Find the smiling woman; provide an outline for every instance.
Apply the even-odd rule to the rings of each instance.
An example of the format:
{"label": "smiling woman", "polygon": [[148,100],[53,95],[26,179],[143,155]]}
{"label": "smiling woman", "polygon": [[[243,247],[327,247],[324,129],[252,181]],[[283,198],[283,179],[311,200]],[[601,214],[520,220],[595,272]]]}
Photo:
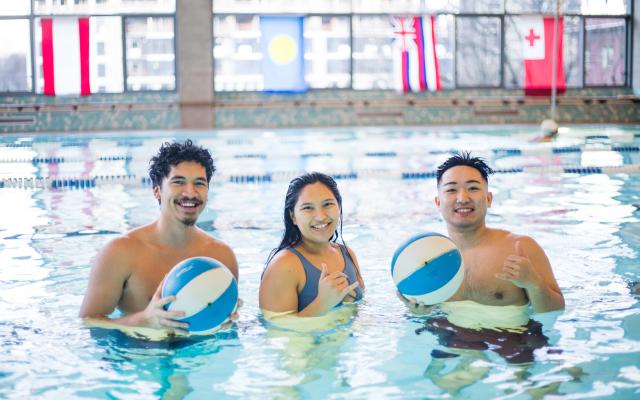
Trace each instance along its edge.
{"label": "smiling woman", "polygon": [[279,246],[273,250],[268,260],[260,288],[260,307],[267,318],[277,313],[278,316],[295,314],[301,317],[312,317],[325,314],[340,304],[362,299],[364,285],[354,253],[344,244],[336,243],[342,223],[342,200],[335,181],[329,176],[319,173],[310,173],[298,177],[291,181],[286,196],[284,213],[285,233]]}

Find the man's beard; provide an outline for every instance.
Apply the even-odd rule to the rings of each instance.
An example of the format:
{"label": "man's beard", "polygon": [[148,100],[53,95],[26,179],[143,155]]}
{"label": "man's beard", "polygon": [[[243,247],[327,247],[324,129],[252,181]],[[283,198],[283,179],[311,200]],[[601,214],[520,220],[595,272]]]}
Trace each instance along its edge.
{"label": "man's beard", "polygon": [[195,219],[191,220],[182,220],[183,225],[187,227],[190,227],[195,225],[197,221],[198,220]]}

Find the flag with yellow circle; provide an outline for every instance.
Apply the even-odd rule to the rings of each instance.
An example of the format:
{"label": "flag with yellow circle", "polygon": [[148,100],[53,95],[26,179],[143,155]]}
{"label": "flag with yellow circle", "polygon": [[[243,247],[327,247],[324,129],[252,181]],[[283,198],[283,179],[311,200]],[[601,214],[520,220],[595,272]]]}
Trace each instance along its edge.
{"label": "flag with yellow circle", "polygon": [[299,16],[261,16],[260,20],[262,60],[262,70],[264,81],[264,91],[275,92],[302,92],[307,90],[307,85],[304,78],[303,18]]}

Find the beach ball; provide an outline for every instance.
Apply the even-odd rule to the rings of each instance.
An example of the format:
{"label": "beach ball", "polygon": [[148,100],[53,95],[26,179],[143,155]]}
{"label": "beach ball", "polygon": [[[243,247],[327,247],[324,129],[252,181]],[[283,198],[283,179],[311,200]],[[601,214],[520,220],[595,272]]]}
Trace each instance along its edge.
{"label": "beach ball", "polygon": [[177,297],[174,301],[164,307],[169,310],[185,311],[186,316],[177,320],[189,323],[188,331],[192,334],[209,334],[215,332],[229,317],[236,309],[238,297],[238,287],[234,276],[226,266],[213,258],[203,257],[193,257],[185,260],[174,266],[166,277],[161,288],[162,297],[171,296]]}
{"label": "beach ball", "polygon": [[391,265],[391,272],[393,280],[400,293],[408,298],[424,304],[431,305],[443,302],[447,300],[456,293],[464,278],[464,269],[461,255],[455,244],[447,237],[438,233],[428,232],[414,236],[399,247],[394,254]]}

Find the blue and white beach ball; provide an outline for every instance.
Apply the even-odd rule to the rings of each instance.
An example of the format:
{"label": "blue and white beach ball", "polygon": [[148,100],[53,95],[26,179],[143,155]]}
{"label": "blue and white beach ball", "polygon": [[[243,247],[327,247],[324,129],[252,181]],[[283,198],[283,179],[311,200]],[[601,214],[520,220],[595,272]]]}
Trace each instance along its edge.
{"label": "blue and white beach ball", "polygon": [[455,244],[448,237],[435,233],[429,232],[414,236],[398,248],[394,254],[391,265],[392,277],[400,293],[408,298],[424,304],[431,305],[443,302],[447,300],[456,293],[464,278],[464,269],[461,255]]}
{"label": "blue and white beach ball", "polygon": [[176,299],[165,307],[168,310],[184,311],[187,315],[179,320],[189,323],[188,331],[192,334],[211,334],[223,324],[236,309],[238,297],[238,287],[234,276],[226,266],[213,258],[203,257],[193,257],[185,260],[174,266],[165,279],[161,291],[163,297],[175,295]]}

